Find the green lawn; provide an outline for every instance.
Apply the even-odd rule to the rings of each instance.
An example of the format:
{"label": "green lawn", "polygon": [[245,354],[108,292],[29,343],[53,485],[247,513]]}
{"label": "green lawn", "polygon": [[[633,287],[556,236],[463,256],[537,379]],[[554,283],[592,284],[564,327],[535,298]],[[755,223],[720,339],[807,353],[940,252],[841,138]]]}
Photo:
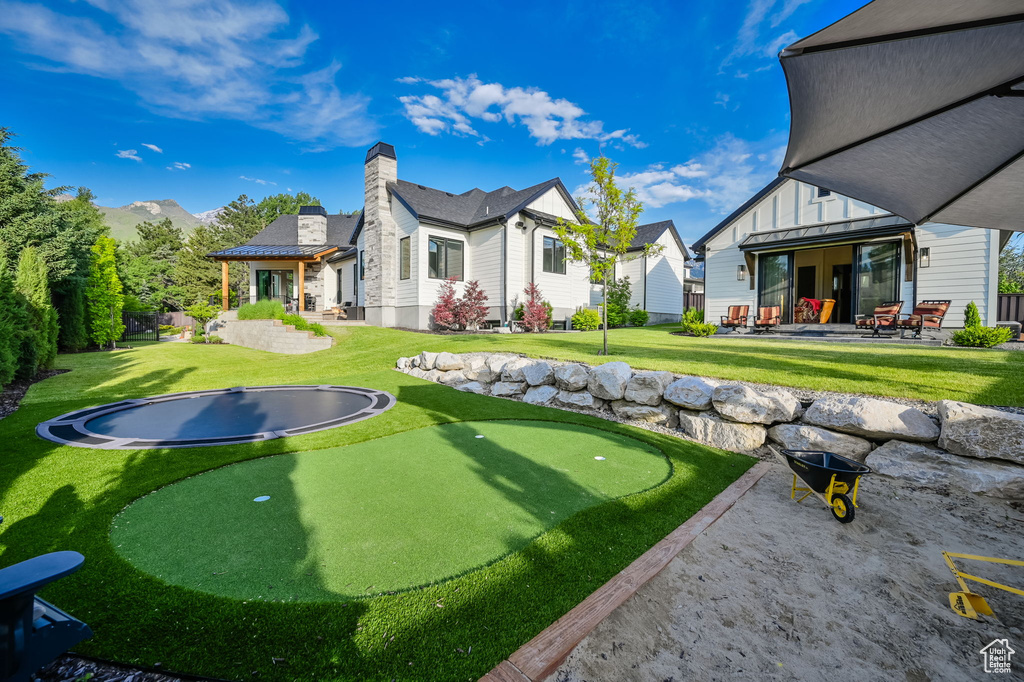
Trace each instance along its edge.
{"label": "green lawn", "polygon": [[[713,450],[667,436],[567,412],[458,392],[390,370],[396,358],[430,346],[469,347],[468,341],[362,327],[342,332],[334,349],[306,356],[281,356],[237,347],[155,343],[115,352],[60,356],[57,365],[74,371],[34,385],[17,412],[0,422],[4,456],[0,474],[0,566],[48,551],[73,548],[87,556],[83,570],[47,588],[42,595],[89,623],[97,635],[77,649],[99,657],[230,679],[306,680],[476,679],[576,604],[700,508],[754,463],[751,458]],[[125,398],[207,388],[288,383],[359,385],[390,391],[399,403],[383,415],[337,429],[263,443],[196,449],[109,451],[59,446],[34,435],[35,424],[69,411]],[[212,537],[190,506],[216,510],[219,481],[237,474],[236,481],[275,484],[258,515],[248,489],[250,550],[291,561],[286,571],[330,572],[329,600],[281,591],[280,574],[249,599],[236,599],[168,574],[164,580],[137,567],[120,525],[151,501],[197,486],[178,513],[163,515],[160,540],[188,545],[197,556]],[[344,457],[361,457],[367,467],[359,474],[377,487],[360,495],[402,501],[402,489],[413,485],[433,487],[418,496],[429,503],[418,520],[414,509],[399,510],[405,523],[419,522],[424,535],[394,533],[421,557],[434,548],[433,566],[384,576],[385,594],[377,584],[341,585],[340,562],[330,553],[346,541],[365,541],[391,532],[370,510],[349,510],[357,522],[375,526],[339,539],[325,512],[345,523],[343,500],[332,506],[323,486],[344,467]],[[605,462],[566,462],[567,441],[585,437],[616,445]],[[470,544],[467,529],[450,525],[472,513],[496,518],[471,520],[481,530]],[[469,430],[498,438],[500,447],[465,445]],[[291,517],[263,525],[267,513],[292,499]],[[445,455],[455,460],[432,473],[427,458]],[[626,476],[616,461],[630,457],[637,468]],[[221,577],[198,555],[195,565]],[[517,335],[506,346],[533,341]],[[514,426],[488,420],[532,421]],[[446,516],[428,505],[449,505]],[[544,442],[558,431],[555,448]],[[426,580],[425,587],[399,589]]]}

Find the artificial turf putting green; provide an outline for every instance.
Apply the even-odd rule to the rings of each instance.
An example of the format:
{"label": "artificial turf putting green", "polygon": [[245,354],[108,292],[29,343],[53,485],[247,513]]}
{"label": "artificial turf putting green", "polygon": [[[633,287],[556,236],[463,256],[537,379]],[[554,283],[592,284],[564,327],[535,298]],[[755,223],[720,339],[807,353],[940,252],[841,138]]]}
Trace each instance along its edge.
{"label": "artificial turf putting green", "polygon": [[136,501],[114,520],[111,536],[116,549],[135,566],[171,584],[237,599],[276,601],[346,600],[438,582],[487,564],[528,544],[533,538],[586,507],[656,486],[667,478],[671,469],[663,453],[630,437],[578,425],[540,421],[507,420],[467,422],[429,427],[348,446],[269,457],[224,467],[172,484]]}

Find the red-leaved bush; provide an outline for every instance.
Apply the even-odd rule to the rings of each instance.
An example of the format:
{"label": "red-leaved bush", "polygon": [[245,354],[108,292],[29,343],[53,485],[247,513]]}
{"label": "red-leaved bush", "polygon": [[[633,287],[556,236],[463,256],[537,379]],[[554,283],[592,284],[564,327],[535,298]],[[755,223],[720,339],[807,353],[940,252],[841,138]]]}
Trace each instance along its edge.
{"label": "red-leaved bush", "polygon": [[456,298],[454,284],[456,277],[451,277],[444,280],[439,287],[438,298],[432,311],[432,315],[436,326],[443,329],[453,329],[458,323],[458,315],[460,303]]}
{"label": "red-leaved bush", "polygon": [[489,309],[485,304],[488,298],[475,279],[467,283],[462,298],[457,302],[456,323],[464,329],[476,330],[485,320]]}
{"label": "red-leaved bush", "polygon": [[544,306],[542,294],[539,288],[535,283],[531,282],[527,286],[524,291],[526,298],[524,305],[522,322],[525,328],[531,332],[538,332],[545,331],[548,326],[547,308]]}

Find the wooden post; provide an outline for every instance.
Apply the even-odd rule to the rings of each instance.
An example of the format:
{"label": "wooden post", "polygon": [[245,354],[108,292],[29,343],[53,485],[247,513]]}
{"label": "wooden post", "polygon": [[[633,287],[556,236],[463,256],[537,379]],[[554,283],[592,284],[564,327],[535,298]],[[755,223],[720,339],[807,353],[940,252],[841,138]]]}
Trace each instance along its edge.
{"label": "wooden post", "polygon": [[229,262],[225,259],[222,263],[222,309],[225,311],[229,310]]}
{"label": "wooden post", "polygon": [[298,309],[300,312],[305,310],[304,290],[305,264],[303,261],[299,261],[298,264]]}

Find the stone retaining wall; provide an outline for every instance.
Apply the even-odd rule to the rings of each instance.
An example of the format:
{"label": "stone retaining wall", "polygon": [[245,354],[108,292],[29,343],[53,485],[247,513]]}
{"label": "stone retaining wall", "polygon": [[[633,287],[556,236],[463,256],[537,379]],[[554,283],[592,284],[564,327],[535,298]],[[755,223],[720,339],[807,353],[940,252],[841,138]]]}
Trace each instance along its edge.
{"label": "stone retaining wall", "polygon": [[510,354],[467,353],[461,354],[423,352],[419,356],[399,358],[396,368],[408,374],[473,393],[520,400],[534,404],[612,414],[619,419],[663,427],[689,439],[717,448],[749,454],[758,453],[767,441],[789,449],[826,450],[869,464],[877,473],[899,477],[924,486],[943,488],[949,486],[1006,499],[1024,499],[1024,416],[954,401],[939,401],[936,419],[917,408],[882,399],[850,395],[829,395],[805,404],[784,387],[756,388],[743,384],[661,371],[635,371],[624,362],[610,362],[594,367],[583,364],[537,360]]}
{"label": "stone retaining wall", "polygon": [[303,354],[328,349],[333,345],[333,337],[317,337],[312,332],[296,330],[294,326],[284,324],[279,320],[251,320],[221,319],[211,324],[211,332],[221,336],[228,344],[239,345],[255,349],[286,354]]}

